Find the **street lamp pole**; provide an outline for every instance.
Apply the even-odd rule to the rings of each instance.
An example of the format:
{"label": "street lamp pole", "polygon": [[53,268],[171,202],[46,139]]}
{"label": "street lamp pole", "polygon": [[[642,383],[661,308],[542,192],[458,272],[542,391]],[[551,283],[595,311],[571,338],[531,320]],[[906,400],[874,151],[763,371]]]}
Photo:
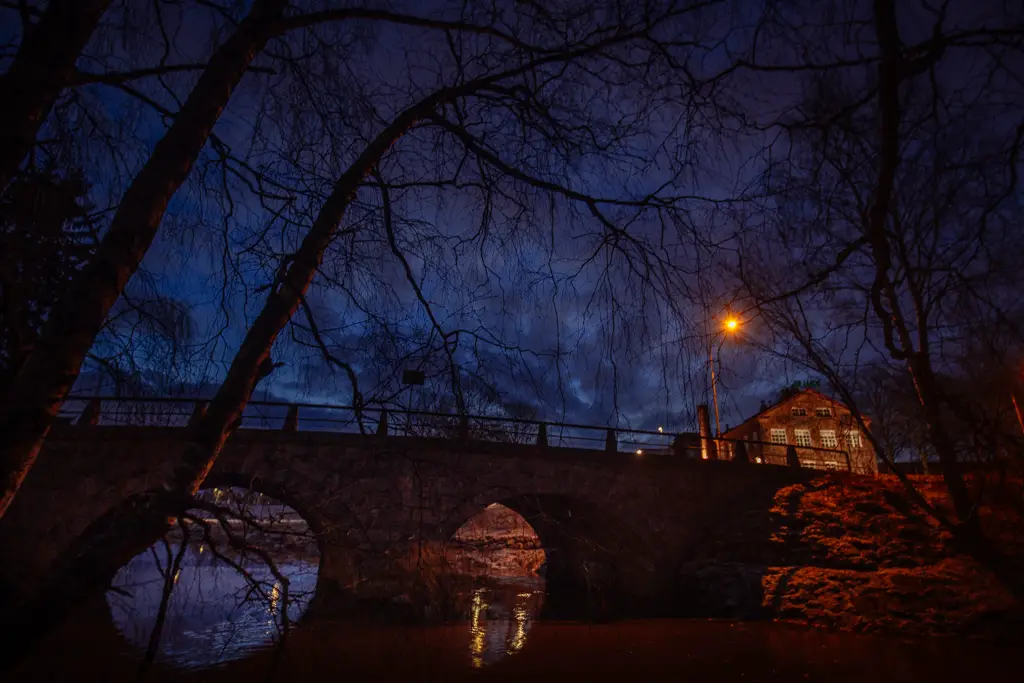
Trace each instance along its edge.
{"label": "street lamp pole", "polygon": [[717,377],[714,365],[713,345],[719,334],[737,331],[739,324],[738,320],[730,316],[725,322],[724,329],[712,336],[709,340],[708,354],[711,377],[711,385],[715,418],[715,434],[716,438],[721,438],[720,425],[719,408],[717,392]]}
{"label": "street lamp pole", "polygon": [[712,337],[709,346],[709,364],[711,376],[711,384],[713,399],[715,422],[715,434],[716,438],[721,436],[720,428],[719,409],[717,391],[717,379],[714,366],[713,349],[714,337]]}

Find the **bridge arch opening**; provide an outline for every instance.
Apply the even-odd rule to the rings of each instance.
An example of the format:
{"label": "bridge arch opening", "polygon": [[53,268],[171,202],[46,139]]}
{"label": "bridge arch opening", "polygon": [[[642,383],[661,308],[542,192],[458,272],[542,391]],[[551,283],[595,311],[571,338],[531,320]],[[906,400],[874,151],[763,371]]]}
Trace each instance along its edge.
{"label": "bridge arch opening", "polygon": [[147,657],[174,665],[205,666],[243,657],[256,649],[281,640],[289,628],[304,615],[317,588],[321,556],[316,526],[290,505],[252,485],[244,487],[230,477],[201,489],[194,506],[161,538],[133,558],[117,572],[105,597],[110,615],[120,634]]}

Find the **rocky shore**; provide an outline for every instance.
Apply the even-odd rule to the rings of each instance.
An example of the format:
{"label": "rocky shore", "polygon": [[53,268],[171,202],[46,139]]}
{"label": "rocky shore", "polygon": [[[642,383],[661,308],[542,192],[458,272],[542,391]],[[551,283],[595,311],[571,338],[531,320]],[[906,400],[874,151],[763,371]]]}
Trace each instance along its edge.
{"label": "rocky shore", "polygon": [[[820,627],[861,632],[891,632],[906,635],[951,635],[1004,636],[1024,633],[1024,612],[1006,585],[987,568],[955,546],[952,535],[931,518],[910,506],[903,488],[895,477],[866,478],[832,473],[805,484],[780,490],[769,518],[760,521],[765,533],[761,543],[750,543],[749,529],[722,529],[706,543],[702,553],[679,568],[679,609],[695,615],[789,620]],[[988,537],[995,540],[1011,571],[1024,578],[1024,533],[1017,513],[1005,506],[983,506],[980,519]],[[942,480],[934,477],[915,477],[915,483],[931,504],[948,507]]]}

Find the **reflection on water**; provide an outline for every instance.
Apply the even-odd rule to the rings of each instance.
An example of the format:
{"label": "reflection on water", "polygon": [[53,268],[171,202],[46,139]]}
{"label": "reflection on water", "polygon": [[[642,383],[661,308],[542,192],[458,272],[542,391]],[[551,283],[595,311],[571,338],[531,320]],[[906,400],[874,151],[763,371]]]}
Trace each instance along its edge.
{"label": "reflection on water", "polygon": [[244,657],[257,648],[279,641],[290,625],[303,614],[316,587],[319,555],[306,523],[290,509],[245,491],[224,489],[213,491],[210,500],[237,517],[205,518],[197,513],[184,532],[179,527],[131,561],[117,573],[106,596],[113,622],[123,637],[142,652],[152,650],[156,659],[184,668],[199,668]]}
{"label": "reflection on water", "polygon": [[[285,626],[301,616],[316,585],[317,565],[298,560],[278,563],[277,570],[287,581],[287,609],[282,609],[285,587],[266,564],[234,554],[225,561],[214,557],[205,546],[189,546],[173,579],[173,585],[159,642],[159,656],[182,666],[193,667],[239,658],[255,648],[277,640]],[[161,608],[167,573],[166,554],[153,551],[136,557],[118,573],[107,599],[115,625],[127,640],[144,651],[148,645]],[[173,557],[180,549],[180,544],[168,543],[165,549]]]}
{"label": "reflection on water", "polygon": [[496,662],[505,656],[518,653],[525,646],[532,623],[538,615],[543,602],[543,580],[538,578],[512,582],[499,582],[490,587],[478,587],[472,590],[469,625],[470,638],[469,643],[470,662],[473,668],[481,668]]}

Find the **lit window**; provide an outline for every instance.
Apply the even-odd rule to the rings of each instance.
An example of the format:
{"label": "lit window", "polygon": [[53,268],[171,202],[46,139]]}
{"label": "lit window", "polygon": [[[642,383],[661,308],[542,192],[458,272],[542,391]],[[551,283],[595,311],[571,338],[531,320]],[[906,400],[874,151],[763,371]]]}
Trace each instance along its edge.
{"label": "lit window", "polygon": [[832,416],[832,412],[830,407],[817,407],[815,413],[817,417],[827,418]]}
{"label": "lit window", "polygon": [[797,446],[806,447],[811,447],[812,445],[810,430],[804,429],[795,429],[795,441]]}
{"label": "lit window", "polygon": [[848,445],[850,449],[858,449],[862,447],[862,441],[860,432],[853,431],[847,434]]}
{"label": "lit window", "polygon": [[785,428],[780,429],[774,428],[770,430],[770,439],[773,444],[777,444],[784,445],[787,443],[787,437]]}
{"label": "lit window", "polygon": [[807,414],[806,408],[800,407],[792,407],[791,412],[792,416],[806,416]]}
{"label": "lit window", "polygon": [[820,430],[819,433],[822,448],[829,448],[833,449],[838,448],[838,442],[835,430]]}
{"label": "lit window", "polygon": [[840,470],[839,463],[835,461],[824,461],[824,469],[829,470]]}

